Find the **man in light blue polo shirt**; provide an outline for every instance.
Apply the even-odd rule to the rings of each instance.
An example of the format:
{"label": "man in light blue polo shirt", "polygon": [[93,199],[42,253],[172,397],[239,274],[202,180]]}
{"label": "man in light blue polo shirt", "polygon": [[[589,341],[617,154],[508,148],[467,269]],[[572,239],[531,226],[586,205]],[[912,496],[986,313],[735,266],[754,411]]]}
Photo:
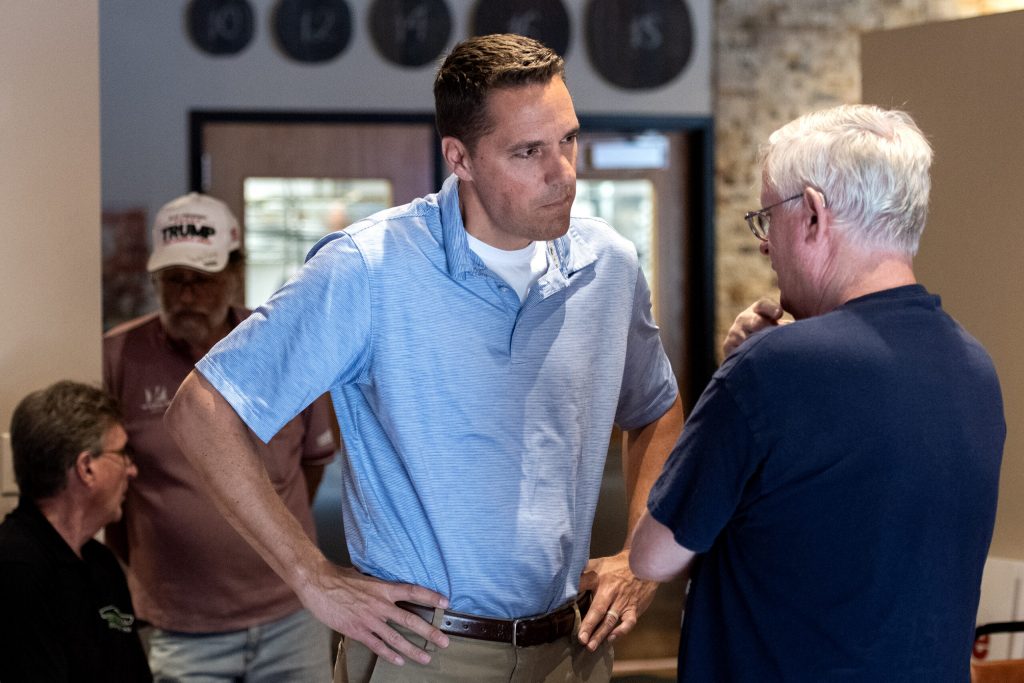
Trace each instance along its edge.
{"label": "man in light blue polo shirt", "polygon": [[[630,573],[628,543],[617,556],[587,560],[608,437],[614,423],[624,430],[630,525],[640,517],[650,487],[681,429],[682,415],[675,382],[651,316],[650,293],[632,245],[600,220],[571,218],[579,125],[565,84],[562,59],[536,41],[516,35],[471,38],[455,48],[437,74],[435,96],[443,153],[453,172],[439,193],[378,214],[320,240],[300,273],[207,355],[181,388],[165,419],[184,451],[203,473],[226,516],[284,578],[312,613],[345,636],[335,680],[600,681],[610,677],[610,641],[630,631],[653,597],[655,587]],[[344,523],[355,570],[330,565],[276,498],[243,427],[265,440],[325,390],[331,392],[346,444]]]}

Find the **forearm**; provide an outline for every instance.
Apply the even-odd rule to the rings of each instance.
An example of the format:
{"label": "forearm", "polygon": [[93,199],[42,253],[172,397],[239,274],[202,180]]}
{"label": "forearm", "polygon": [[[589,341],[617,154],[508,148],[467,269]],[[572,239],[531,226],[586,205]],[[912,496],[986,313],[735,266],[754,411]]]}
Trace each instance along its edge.
{"label": "forearm", "polygon": [[680,545],[675,539],[672,531],[645,512],[636,526],[632,535],[632,545],[630,555],[630,568],[640,578],[661,582],[668,581],[682,574],[688,575],[689,568],[695,553]]}
{"label": "forearm", "polygon": [[[647,500],[652,486],[660,474],[666,460],[677,442],[682,429],[684,418],[681,402],[678,396],[671,407],[659,418],[643,427],[625,432],[623,438],[623,463],[627,500],[628,529],[633,530],[645,511]],[[629,547],[631,542],[627,533],[625,548]]]}
{"label": "forearm", "polygon": [[192,372],[181,386],[165,416],[165,424],[186,457],[199,472],[209,494],[226,519],[297,593],[325,559],[277,494],[253,444],[251,433],[224,398],[198,372]]}

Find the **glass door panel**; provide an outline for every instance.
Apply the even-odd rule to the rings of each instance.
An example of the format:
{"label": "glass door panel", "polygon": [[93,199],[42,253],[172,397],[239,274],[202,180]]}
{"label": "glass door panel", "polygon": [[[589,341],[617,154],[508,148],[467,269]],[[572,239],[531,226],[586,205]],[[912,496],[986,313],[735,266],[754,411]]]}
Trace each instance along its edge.
{"label": "glass door panel", "polygon": [[246,228],[246,307],[254,308],[262,303],[301,267],[310,248],[325,234],[342,229],[348,225],[392,205],[392,185],[387,179],[275,178],[250,177],[244,180],[244,224]]}

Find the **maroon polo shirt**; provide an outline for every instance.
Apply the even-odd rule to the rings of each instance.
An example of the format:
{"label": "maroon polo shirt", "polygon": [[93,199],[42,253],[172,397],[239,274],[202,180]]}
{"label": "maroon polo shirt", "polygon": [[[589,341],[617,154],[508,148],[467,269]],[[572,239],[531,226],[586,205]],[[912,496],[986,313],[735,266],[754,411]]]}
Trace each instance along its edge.
{"label": "maroon polo shirt", "polygon": [[[129,488],[121,523],[107,530],[107,540],[127,564],[129,584],[138,616],[161,629],[197,633],[237,630],[283,617],[302,608],[299,600],[247,542],[231,527],[202,489],[200,478],[164,428],[162,417],[173,395],[195,365],[187,352],[167,337],[156,312],[114,328],[104,336],[104,385],[121,402],[124,424],[139,472]],[[325,394],[281,429],[268,445],[253,437],[278,494],[312,539],[315,534],[302,465],[326,465],[334,453],[329,397]],[[235,325],[249,313],[242,308],[230,312]]]}

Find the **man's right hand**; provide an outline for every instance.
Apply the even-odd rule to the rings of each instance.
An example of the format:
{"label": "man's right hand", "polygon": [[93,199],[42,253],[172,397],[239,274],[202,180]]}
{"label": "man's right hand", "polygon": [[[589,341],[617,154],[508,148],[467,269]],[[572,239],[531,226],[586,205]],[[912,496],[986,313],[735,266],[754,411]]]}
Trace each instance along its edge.
{"label": "man's right hand", "polygon": [[766,328],[786,323],[780,320],[784,312],[780,305],[772,299],[765,297],[756,302],[739,314],[730,328],[723,343],[723,357],[727,357],[752,335]]}
{"label": "man's right hand", "polygon": [[318,572],[306,581],[299,592],[300,599],[319,620],[340,633],[361,642],[377,655],[400,667],[404,662],[403,656],[422,664],[430,663],[429,654],[409,641],[387,622],[392,622],[412,631],[441,648],[448,647],[449,637],[438,629],[414,614],[397,606],[396,602],[405,601],[436,608],[447,608],[449,602],[445,596],[417,585],[389,583],[363,574],[352,568],[336,566],[325,559]]}

